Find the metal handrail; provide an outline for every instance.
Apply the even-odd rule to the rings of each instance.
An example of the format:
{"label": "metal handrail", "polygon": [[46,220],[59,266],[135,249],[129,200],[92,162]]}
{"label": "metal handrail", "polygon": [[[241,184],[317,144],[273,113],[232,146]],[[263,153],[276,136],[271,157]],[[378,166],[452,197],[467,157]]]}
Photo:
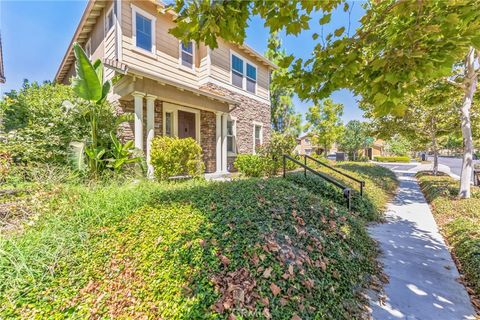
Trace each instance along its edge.
{"label": "metal handrail", "polygon": [[283,156],[283,178],[287,177],[286,176],[286,161],[287,159],[291,161],[304,168],[305,172],[305,177],[306,175],[307,170],[339,188],[342,189],[344,197],[346,198],[347,202],[347,206],[350,211],[351,209],[351,198],[352,190],[346,186],[342,184],[328,176],[321,173],[311,168],[290,156],[285,154]]}
{"label": "metal handrail", "polygon": [[360,195],[363,196],[363,190],[365,186],[365,181],[361,180],[360,180],[341,171],[329,165],[322,162],[315,158],[308,155],[304,155],[305,161],[305,166],[307,162],[306,160],[307,158],[314,161],[315,162],[332,170],[356,182],[360,184]]}

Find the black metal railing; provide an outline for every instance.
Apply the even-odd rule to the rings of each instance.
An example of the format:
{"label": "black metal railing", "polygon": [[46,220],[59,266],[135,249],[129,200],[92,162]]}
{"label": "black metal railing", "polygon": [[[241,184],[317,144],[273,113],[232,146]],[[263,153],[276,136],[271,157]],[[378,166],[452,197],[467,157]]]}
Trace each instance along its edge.
{"label": "black metal railing", "polygon": [[320,177],[326,181],[341,189],[346,200],[347,204],[348,210],[351,210],[352,202],[351,200],[352,196],[352,189],[351,189],[330,177],[321,173],[306,165],[306,157],[304,163],[301,162],[288,155],[284,154],[283,157],[283,177],[286,178],[286,164],[287,160],[289,160],[300,166],[305,169],[304,170],[305,177],[308,171]]}
{"label": "black metal railing", "polygon": [[363,193],[365,185],[365,181],[360,180],[339,170],[334,167],[322,162],[315,158],[308,155],[304,155],[305,162],[304,160],[305,165],[307,165],[307,159],[309,159],[313,161],[338,173],[358,183],[359,183],[360,195],[363,196]]}

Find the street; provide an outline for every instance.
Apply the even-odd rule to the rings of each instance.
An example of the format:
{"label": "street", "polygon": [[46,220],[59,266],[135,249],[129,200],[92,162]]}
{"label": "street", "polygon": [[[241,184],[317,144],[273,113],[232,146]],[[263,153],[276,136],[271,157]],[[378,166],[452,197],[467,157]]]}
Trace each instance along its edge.
{"label": "street", "polygon": [[[439,164],[442,164],[447,166],[450,167],[452,173],[459,176],[461,175],[462,160],[461,158],[451,157],[439,157]],[[428,160],[433,162],[433,157],[429,156]],[[474,164],[476,163],[480,163],[480,161],[478,160],[474,160]]]}

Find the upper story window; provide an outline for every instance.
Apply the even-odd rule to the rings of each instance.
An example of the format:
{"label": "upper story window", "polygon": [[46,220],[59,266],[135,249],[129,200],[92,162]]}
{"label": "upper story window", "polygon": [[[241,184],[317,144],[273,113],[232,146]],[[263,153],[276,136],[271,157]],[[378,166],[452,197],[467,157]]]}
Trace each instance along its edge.
{"label": "upper story window", "polygon": [[144,50],[150,52],[155,53],[155,24],[156,18],[152,15],[132,5],[132,18],[134,43],[136,47]]}
{"label": "upper story window", "polygon": [[256,66],[251,63],[246,61],[235,54],[231,54],[232,84],[237,87],[241,88],[255,94],[256,92],[257,74],[257,70]]}
{"label": "upper story window", "polygon": [[193,69],[194,65],[194,45],[192,41],[189,41],[186,45],[182,42],[180,42],[180,53],[181,65],[182,65],[188,68]]}
{"label": "upper story window", "polygon": [[113,5],[112,7],[107,13],[105,23],[105,31],[106,33],[113,27],[114,23],[114,14]]}
{"label": "upper story window", "polygon": [[91,44],[91,39],[88,39],[88,40],[85,45],[84,49],[85,53],[88,58],[91,58],[92,53]]}

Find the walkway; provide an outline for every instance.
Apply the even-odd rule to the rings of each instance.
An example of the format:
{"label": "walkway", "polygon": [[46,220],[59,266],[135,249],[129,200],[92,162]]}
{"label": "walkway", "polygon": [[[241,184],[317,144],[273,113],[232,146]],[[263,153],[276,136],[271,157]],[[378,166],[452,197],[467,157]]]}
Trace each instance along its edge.
{"label": "walkway", "polygon": [[397,196],[389,205],[386,215],[386,223],[376,225],[370,228],[370,233],[379,243],[381,251],[380,260],[384,267],[384,272],[389,276],[389,283],[384,286],[386,298],[382,303],[373,298],[371,304],[373,318],[377,320],[392,319],[446,320],[461,319],[474,319],[474,311],[464,286],[457,281],[459,274],[434,220],[431,212],[417,183],[413,173],[397,170],[397,174],[400,181],[400,185]]}

